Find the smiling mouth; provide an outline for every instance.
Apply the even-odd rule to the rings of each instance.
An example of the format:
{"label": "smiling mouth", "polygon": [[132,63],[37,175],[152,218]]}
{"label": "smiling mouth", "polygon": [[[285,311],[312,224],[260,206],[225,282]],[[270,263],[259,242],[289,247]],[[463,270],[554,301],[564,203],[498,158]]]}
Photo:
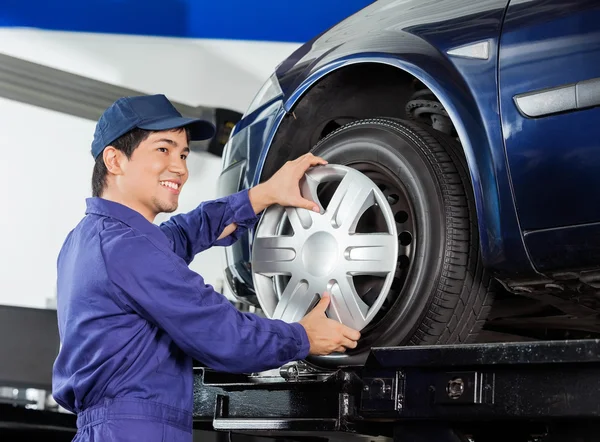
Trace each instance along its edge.
{"label": "smiling mouth", "polygon": [[180,186],[180,184],[170,181],[160,181],[160,185],[167,188],[175,190],[179,190]]}

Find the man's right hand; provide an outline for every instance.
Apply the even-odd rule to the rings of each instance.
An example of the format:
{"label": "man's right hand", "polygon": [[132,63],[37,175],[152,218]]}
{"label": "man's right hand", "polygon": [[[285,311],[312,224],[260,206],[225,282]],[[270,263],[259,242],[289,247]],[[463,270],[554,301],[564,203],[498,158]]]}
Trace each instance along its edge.
{"label": "man's right hand", "polygon": [[355,348],[361,333],[336,321],[329,318],[324,314],[330,301],[330,295],[325,293],[318,304],[299,322],[305,329],[309,338],[310,346],[309,354],[314,355],[326,355],[335,352],[345,352],[345,350]]}

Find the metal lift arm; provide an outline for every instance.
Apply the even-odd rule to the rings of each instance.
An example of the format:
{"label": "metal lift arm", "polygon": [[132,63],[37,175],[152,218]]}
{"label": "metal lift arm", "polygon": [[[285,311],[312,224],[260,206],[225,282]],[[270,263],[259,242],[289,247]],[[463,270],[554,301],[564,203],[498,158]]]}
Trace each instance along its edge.
{"label": "metal lift arm", "polygon": [[198,367],[195,381],[195,426],[199,428],[269,436],[298,437],[302,436],[343,438],[384,436],[399,441],[460,441],[525,440],[581,440],[588,433],[597,435],[600,422],[600,340],[577,340],[444,346],[374,348],[364,368],[348,367],[329,372],[315,370],[304,364],[285,366],[280,371],[250,375],[236,375],[220,373]]}

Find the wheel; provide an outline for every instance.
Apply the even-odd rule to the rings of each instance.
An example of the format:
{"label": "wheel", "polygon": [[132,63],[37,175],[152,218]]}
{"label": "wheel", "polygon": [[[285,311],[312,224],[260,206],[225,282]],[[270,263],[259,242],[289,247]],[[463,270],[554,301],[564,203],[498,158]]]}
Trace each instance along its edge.
{"label": "wheel", "polygon": [[318,143],[311,152],[328,160],[329,165],[310,169],[302,183],[302,194],[320,204],[321,212],[317,214],[308,210],[273,206],[266,210],[256,228],[252,248],[252,272],[258,300],[266,316],[291,322],[300,320],[314,305],[324,291],[330,291],[332,298],[327,315],[360,330],[362,335],[357,348],[343,353],[309,358],[308,362],[323,367],[363,364],[372,346],[445,344],[472,341],[483,324],[493,299],[493,286],[481,263],[474,203],[465,163],[454,142],[431,129],[401,120],[369,119],[350,123],[333,132]]}

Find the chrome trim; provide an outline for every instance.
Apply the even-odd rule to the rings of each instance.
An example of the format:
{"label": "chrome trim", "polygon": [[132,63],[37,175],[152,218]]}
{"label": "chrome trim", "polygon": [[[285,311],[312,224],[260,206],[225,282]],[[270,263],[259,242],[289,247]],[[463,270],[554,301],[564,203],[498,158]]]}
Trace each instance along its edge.
{"label": "chrome trim", "polygon": [[488,60],[490,56],[490,42],[486,40],[486,41],[479,42],[457,47],[447,51],[447,54],[452,56],[464,58],[470,58],[475,59]]}
{"label": "chrome trim", "polygon": [[519,111],[523,116],[531,118],[542,117],[564,112],[570,112],[598,106],[600,106],[600,78],[592,79],[526,93],[515,95],[514,100]]}

